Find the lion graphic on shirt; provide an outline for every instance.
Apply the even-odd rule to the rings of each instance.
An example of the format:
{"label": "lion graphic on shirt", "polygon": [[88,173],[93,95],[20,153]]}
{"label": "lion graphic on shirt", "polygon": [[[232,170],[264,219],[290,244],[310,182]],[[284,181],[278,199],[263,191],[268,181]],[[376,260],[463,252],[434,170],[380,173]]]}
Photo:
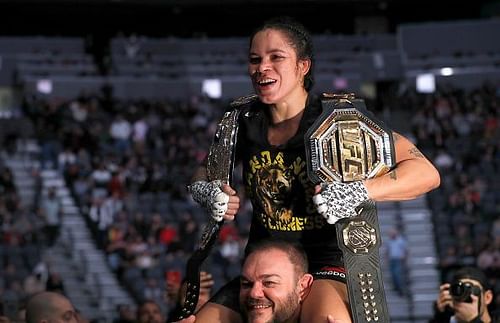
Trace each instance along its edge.
{"label": "lion graphic on shirt", "polygon": [[289,222],[292,218],[292,210],[288,208],[291,204],[292,195],[291,192],[293,179],[290,175],[291,171],[290,169],[283,169],[278,166],[280,165],[273,164],[265,166],[258,170],[256,174],[257,184],[255,192],[266,215],[275,221]]}

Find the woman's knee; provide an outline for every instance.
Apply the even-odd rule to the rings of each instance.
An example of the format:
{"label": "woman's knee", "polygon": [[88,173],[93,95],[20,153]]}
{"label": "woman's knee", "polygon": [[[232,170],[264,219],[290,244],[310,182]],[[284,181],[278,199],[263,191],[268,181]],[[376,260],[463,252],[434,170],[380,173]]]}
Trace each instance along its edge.
{"label": "woman's knee", "polygon": [[351,317],[349,307],[346,285],[340,282],[329,280],[315,280],[309,294],[303,304],[301,316],[301,322],[327,322],[327,316],[330,315],[336,320],[343,323],[347,323],[351,322]]}

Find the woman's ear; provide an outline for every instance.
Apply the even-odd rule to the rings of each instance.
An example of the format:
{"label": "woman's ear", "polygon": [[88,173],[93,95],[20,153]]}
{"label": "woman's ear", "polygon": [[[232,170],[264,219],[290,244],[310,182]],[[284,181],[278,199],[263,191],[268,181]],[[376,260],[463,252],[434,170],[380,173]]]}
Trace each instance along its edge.
{"label": "woman's ear", "polygon": [[302,73],[304,76],[308,73],[310,69],[312,64],[310,59],[303,59],[299,61],[300,66]]}

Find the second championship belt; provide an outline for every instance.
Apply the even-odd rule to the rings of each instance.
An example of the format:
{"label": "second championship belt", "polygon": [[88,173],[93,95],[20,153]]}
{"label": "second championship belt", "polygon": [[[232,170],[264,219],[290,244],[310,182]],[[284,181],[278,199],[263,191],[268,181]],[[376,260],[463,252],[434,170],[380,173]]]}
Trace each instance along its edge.
{"label": "second championship belt", "polygon": [[[308,170],[308,175],[315,184],[335,181],[347,183],[376,177],[387,173],[395,164],[395,156],[392,132],[381,122],[368,114],[364,101],[355,98],[353,94],[324,94],[322,100],[323,112],[306,134],[306,147]],[[381,238],[375,202],[369,199],[356,208],[356,216],[342,219],[335,223],[339,246],[342,252],[346,275],[350,307],[354,323],[377,322],[385,323],[390,322],[380,266],[379,248],[381,243]]]}
{"label": "second championship belt", "polygon": [[[207,175],[208,181],[220,180],[224,183],[231,184],[234,166],[235,151],[238,129],[238,119],[244,105],[251,102],[257,98],[254,94],[240,99],[230,103],[233,109],[225,113],[219,123],[212,143],[208,154],[207,167]],[[169,319],[170,322],[179,321],[194,313],[198,302],[200,289],[200,273],[203,262],[208,256],[218,237],[219,233],[224,221],[217,222],[210,216],[208,222],[204,227],[199,245],[189,259],[186,266],[186,292],[183,305],[175,310],[173,314]]]}

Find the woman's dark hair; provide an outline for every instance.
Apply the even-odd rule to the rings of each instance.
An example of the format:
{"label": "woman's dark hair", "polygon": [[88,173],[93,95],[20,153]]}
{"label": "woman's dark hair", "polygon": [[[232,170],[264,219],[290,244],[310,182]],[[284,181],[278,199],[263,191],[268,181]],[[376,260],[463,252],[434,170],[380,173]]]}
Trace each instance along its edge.
{"label": "woman's dark hair", "polygon": [[296,51],[298,59],[309,59],[311,63],[310,69],[304,77],[304,88],[309,92],[312,88],[314,84],[313,72],[314,62],[313,45],[312,38],[308,30],[299,22],[293,18],[286,16],[272,18],[266,21],[251,34],[250,41],[250,47],[254,36],[259,32],[268,29],[278,30],[283,32],[288,37],[290,44]]}

